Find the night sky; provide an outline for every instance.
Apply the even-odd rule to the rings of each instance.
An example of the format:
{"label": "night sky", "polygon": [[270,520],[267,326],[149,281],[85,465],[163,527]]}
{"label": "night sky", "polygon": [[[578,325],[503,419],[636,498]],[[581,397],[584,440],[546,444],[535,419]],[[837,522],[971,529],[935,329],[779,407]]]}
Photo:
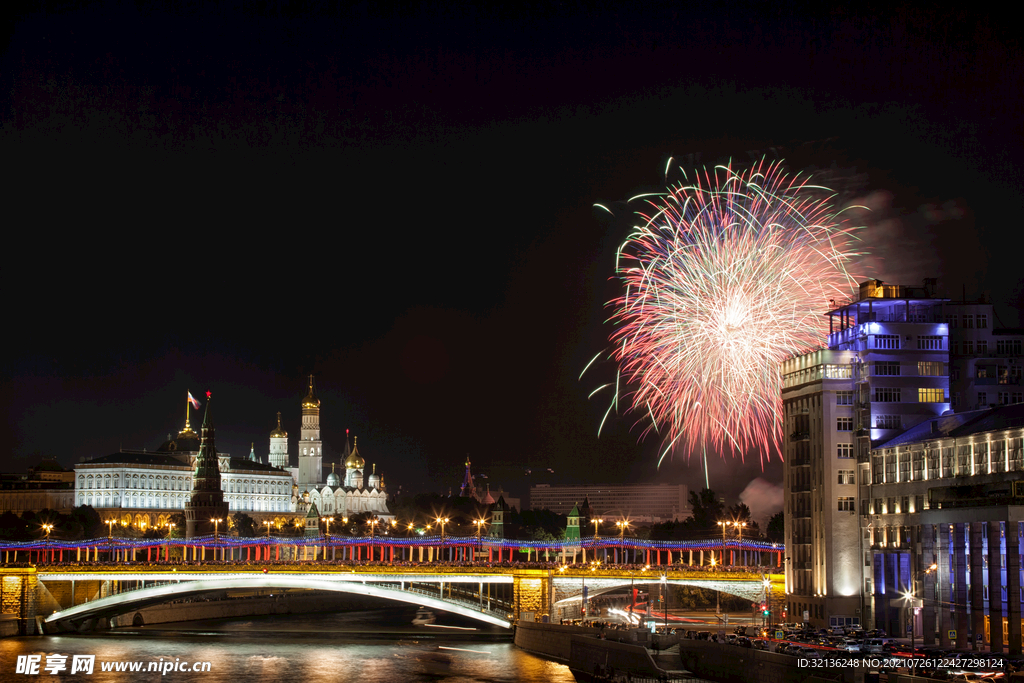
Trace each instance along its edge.
{"label": "night sky", "polygon": [[[608,398],[587,397],[615,372],[607,363],[578,378],[588,360],[608,345],[607,302],[618,295],[613,256],[631,224],[625,198],[662,187],[667,160],[686,167],[782,156],[792,171],[823,170],[849,195],[873,206],[862,272],[907,285],[935,275],[946,296],[991,297],[1004,325],[1016,326],[1020,294],[1023,55],[1018,34],[1004,17],[903,8],[835,10],[818,3],[784,9],[759,3],[573,3],[465,8],[453,3],[334,9],[314,3],[156,4],[29,3],[9,25],[0,69],[5,241],[2,275],[7,308],[2,362],[0,468],[16,473],[50,455],[66,465],[123,448],[154,448],[183,426],[186,393],[213,391],[219,450],[265,457],[277,410],[282,412],[294,463],[306,374],[315,373],[326,456],[339,454],[348,428],[392,490],[445,492],[458,484],[466,454],[490,484],[523,496],[531,483],[671,482],[702,486],[700,465],[677,458],[656,470],[657,440],[642,441],[630,415],[618,416],[596,437]],[[734,502],[755,476],[764,478],[744,496],[759,517],[781,502],[778,456],[762,471],[757,453],[745,462],[711,456],[710,485]],[[614,220],[592,206],[597,201],[616,208]]]}

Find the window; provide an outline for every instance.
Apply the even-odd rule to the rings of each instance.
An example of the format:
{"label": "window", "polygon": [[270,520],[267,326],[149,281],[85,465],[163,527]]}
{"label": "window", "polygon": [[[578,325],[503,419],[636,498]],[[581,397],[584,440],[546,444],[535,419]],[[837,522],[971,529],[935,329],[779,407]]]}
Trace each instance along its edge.
{"label": "window", "polygon": [[987,329],[987,314],[977,314],[975,317],[976,329]]}
{"label": "window", "polygon": [[836,405],[845,406],[853,406],[853,391],[836,391]]}
{"label": "window", "polygon": [[954,381],[958,381],[960,378],[960,368],[955,368],[950,370],[949,374],[950,380]]}
{"label": "window", "polygon": [[849,459],[853,458],[853,448],[852,444],[837,444],[837,457],[844,459]]}
{"label": "window", "polygon": [[1010,403],[1010,392],[998,392],[998,404],[1005,405]]}
{"label": "window", "polygon": [[851,485],[855,484],[855,470],[837,470],[837,483],[841,485]]}
{"label": "window", "polygon": [[960,405],[960,392],[953,392],[951,399],[951,406],[955,407]]}
{"label": "window", "polygon": [[917,348],[920,350],[942,350],[943,346],[941,336],[929,336],[923,335],[917,337]]}
{"label": "window", "polygon": [[852,379],[852,365],[840,365],[830,364],[825,366],[825,377],[829,379]]}
{"label": "window", "polygon": [[950,346],[950,355],[959,355],[959,341],[951,341]]}
{"label": "window", "polygon": [[976,344],[978,354],[985,355],[988,353],[988,347],[987,340],[978,340]]}
{"label": "window", "polygon": [[963,343],[963,355],[974,355],[974,341],[965,340]]}
{"label": "window", "polygon": [[974,325],[974,319],[972,315],[968,314],[963,314],[963,327],[966,329],[973,329]]}
{"label": "window", "polygon": [[888,403],[901,401],[901,390],[898,388],[876,387],[874,391],[874,402],[886,402]]}
{"label": "window", "polygon": [[901,428],[901,419],[899,415],[875,415],[875,427],[881,429],[897,429]]}
{"label": "window", "polygon": [[837,431],[846,431],[848,432],[853,430],[853,421],[852,417],[838,417],[837,420],[837,425],[836,427]]}
{"label": "window", "polygon": [[880,376],[900,376],[900,363],[891,361],[876,361],[874,364],[875,375]]}
{"label": "window", "polygon": [[874,348],[879,349],[900,349],[900,335],[875,335],[874,340],[875,340],[875,344]]}
{"label": "window", "polygon": [[957,328],[957,320],[958,316],[954,314],[946,315],[945,318],[948,329],[953,329]]}
{"label": "window", "polygon": [[1002,355],[1021,355],[1022,351],[1022,345],[1021,340],[996,340],[996,346],[997,354]]}
{"label": "window", "polygon": [[947,376],[946,364],[942,362],[926,362],[922,361],[918,363],[918,374],[921,376]]}
{"label": "window", "polygon": [[987,392],[978,392],[978,406],[988,406]]}
{"label": "window", "polygon": [[838,511],[846,511],[855,512],[855,501],[854,497],[838,497]]}
{"label": "window", "polygon": [[918,388],[918,401],[922,403],[942,403],[946,402],[945,391],[941,388]]}

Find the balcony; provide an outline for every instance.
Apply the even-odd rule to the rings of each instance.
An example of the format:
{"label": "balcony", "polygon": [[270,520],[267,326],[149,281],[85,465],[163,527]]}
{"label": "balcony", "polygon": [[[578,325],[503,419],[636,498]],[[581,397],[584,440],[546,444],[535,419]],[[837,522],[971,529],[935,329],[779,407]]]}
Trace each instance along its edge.
{"label": "balcony", "polygon": [[790,441],[795,443],[796,442],[805,442],[810,440],[810,435],[808,432],[798,431],[790,434]]}
{"label": "balcony", "polygon": [[790,489],[791,493],[801,493],[810,492],[812,486],[808,483],[798,483],[792,485]]}
{"label": "balcony", "polygon": [[810,507],[804,508],[801,507],[794,510],[792,514],[793,519],[797,519],[810,518],[812,514],[812,511]]}
{"label": "balcony", "polygon": [[792,538],[792,544],[808,545],[812,544],[812,536],[808,535],[799,535],[801,536],[794,535]]}
{"label": "balcony", "polygon": [[789,459],[789,464],[794,467],[808,466],[811,464],[810,460],[810,456],[806,455],[800,456],[794,456]]}

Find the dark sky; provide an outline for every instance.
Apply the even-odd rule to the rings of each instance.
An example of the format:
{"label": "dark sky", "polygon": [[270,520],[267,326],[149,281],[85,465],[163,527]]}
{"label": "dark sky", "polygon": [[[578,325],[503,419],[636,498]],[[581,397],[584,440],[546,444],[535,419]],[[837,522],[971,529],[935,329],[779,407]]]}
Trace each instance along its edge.
{"label": "dark sky", "polygon": [[[816,3],[782,9],[758,3],[573,3],[465,8],[449,3],[378,7],[376,2],[329,10],[327,3],[138,3],[31,3],[10,23],[0,71],[6,220],[3,281],[7,304],[2,375],[2,470],[20,471],[47,454],[66,464],[125,448],[154,448],[182,425],[185,391],[215,393],[220,450],[265,455],[277,410],[295,438],[306,374],[316,374],[326,452],[338,453],[347,427],[393,488],[442,491],[458,484],[465,455],[496,485],[523,494],[530,483],[668,481],[700,486],[702,470],[679,459],[655,470],[657,441],[639,443],[633,417],[621,416],[596,435],[607,401],[586,396],[615,371],[606,365],[577,380],[587,361],[607,345],[606,302],[617,295],[613,257],[630,224],[623,199],[661,186],[669,156],[688,166],[783,156],[793,171],[823,168],[874,207],[865,268],[886,280],[913,284],[932,274],[949,295],[990,296],[1011,326],[1020,297],[1023,56],[1018,36],[1000,17],[909,8],[835,10]],[[745,465],[712,457],[711,486],[734,499],[762,469],[755,454]],[[610,221],[593,203],[614,204],[626,217]],[[774,457],[762,477],[777,484],[782,470]]]}

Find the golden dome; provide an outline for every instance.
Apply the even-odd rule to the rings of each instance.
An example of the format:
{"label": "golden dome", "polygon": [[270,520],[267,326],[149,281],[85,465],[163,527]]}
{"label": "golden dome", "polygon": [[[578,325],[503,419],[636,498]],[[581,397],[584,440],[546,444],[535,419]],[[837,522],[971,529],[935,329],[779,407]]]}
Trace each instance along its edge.
{"label": "golden dome", "polygon": [[277,414],[277,428],[272,431],[270,435],[271,438],[287,438],[287,432],[282,429],[281,422],[281,414],[279,411]]}
{"label": "golden dome", "polygon": [[311,374],[309,380],[309,394],[303,399],[302,406],[303,409],[315,409],[320,407],[320,401],[314,396],[313,377]]}
{"label": "golden dome", "polygon": [[356,441],[350,454],[345,460],[344,465],[346,469],[361,469],[365,467],[365,461],[358,453],[357,441]]}

